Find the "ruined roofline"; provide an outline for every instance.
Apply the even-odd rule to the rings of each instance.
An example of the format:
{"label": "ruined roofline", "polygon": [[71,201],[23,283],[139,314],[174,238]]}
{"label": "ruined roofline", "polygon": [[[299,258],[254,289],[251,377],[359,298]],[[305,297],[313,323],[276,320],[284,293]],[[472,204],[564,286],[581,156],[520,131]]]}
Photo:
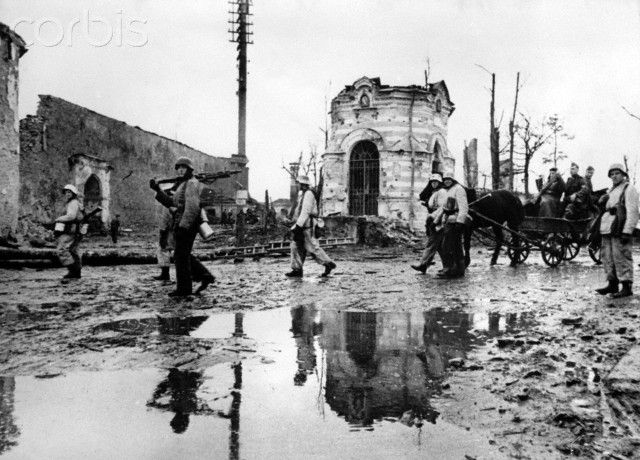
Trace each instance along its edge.
{"label": "ruined roofline", "polygon": [[[86,111],[90,113],[113,121],[120,124],[124,125],[129,128],[136,129],[143,132],[185,147],[203,155],[216,159],[220,159],[229,160],[233,154],[227,157],[219,156],[215,156],[202,151],[182,142],[167,137],[141,128],[138,126],[133,126],[123,121],[105,115],[75,103],[66,100],[62,98],[50,95],[43,95],[38,95],[40,100],[38,106],[36,116],[38,116],[41,103],[47,99],[61,102]],[[27,115],[25,118],[29,117],[34,115]]]}
{"label": "ruined roofline", "polygon": [[17,33],[12,30],[4,23],[0,23],[0,35],[4,36],[13,42],[18,46],[19,50],[19,56],[22,57],[28,50],[24,41]]}
{"label": "ruined roofline", "polygon": [[439,91],[441,91],[445,94],[448,104],[452,107],[451,114],[455,109],[455,105],[451,99],[448,88],[444,80],[442,80],[432,83],[428,83],[426,86],[422,85],[400,85],[394,86],[381,84],[379,77],[370,78],[365,76],[363,76],[351,85],[345,85],[344,89],[335,97],[337,98],[352,92],[356,90],[356,84],[365,79],[369,80],[380,93],[388,94],[393,92],[414,93],[425,95],[431,95],[435,94]]}

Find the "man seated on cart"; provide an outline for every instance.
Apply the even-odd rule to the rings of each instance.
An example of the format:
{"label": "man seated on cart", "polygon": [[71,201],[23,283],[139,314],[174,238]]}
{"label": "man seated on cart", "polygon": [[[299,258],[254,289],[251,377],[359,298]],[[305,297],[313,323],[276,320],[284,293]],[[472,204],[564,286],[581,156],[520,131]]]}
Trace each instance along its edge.
{"label": "man seated on cart", "polygon": [[557,168],[553,167],[549,169],[549,175],[546,184],[542,187],[536,200],[536,204],[539,205],[539,217],[559,217],[562,215],[560,199],[565,190],[565,183],[561,176],[557,173]]}
{"label": "man seated on cart", "polygon": [[567,181],[563,199],[564,209],[564,218],[571,220],[576,220],[588,218],[589,208],[589,200],[591,192],[585,179],[578,174],[579,167],[576,163],[572,163],[570,170],[571,175]]}

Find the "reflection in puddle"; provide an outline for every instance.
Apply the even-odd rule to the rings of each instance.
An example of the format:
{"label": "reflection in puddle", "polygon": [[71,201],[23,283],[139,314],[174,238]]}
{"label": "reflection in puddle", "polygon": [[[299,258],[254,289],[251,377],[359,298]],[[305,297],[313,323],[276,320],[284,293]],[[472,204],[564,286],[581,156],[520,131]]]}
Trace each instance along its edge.
{"label": "reflection in puddle", "polygon": [[122,320],[105,323],[94,327],[93,332],[98,333],[108,331],[139,335],[152,333],[157,331],[160,335],[187,335],[202,325],[209,317],[205,316],[173,317],[158,317],[153,318],[133,319]]}
{"label": "reflection in puddle", "polygon": [[[0,452],[20,458],[73,457],[89,452],[109,452],[109,458],[272,458],[341,457],[464,458],[465,453],[499,458],[482,436],[440,420],[430,403],[439,396],[449,360],[465,356],[476,343],[481,344],[485,338],[528,327],[532,319],[523,316],[479,315],[438,310],[412,313],[385,313],[317,310],[312,304],[289,309],[179,319],[170,326],[143,322],[135,331],[187,331],[192,337],[209,338],[247,337],[259,344],[256,355],[208,368],[81,373],[45,380],[23,377],[0,379]],[[110,330],[130,332],[129,323],[121,322]],[[112,442],[123,437],[133,438],[135,442]]]}

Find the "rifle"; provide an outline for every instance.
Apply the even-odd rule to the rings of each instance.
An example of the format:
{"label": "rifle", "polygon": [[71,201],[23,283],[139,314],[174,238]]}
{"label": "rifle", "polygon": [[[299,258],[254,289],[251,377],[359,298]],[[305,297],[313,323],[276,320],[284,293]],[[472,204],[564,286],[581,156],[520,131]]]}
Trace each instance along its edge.
{"label": "rifle", "polygon": [[[238,174],[242,172],[242,170],[232,170],[228,171],[224,171],[212,173],[198,173],[193,176],[199,181],[205,184],[211,184],[219,179],[228,178],[234,175]],[[177,177],[173,178],[163,179],[156,181],[157,184],[163,184],[172,183],[177,185],[185,181],[187,179],[183,177]]]}

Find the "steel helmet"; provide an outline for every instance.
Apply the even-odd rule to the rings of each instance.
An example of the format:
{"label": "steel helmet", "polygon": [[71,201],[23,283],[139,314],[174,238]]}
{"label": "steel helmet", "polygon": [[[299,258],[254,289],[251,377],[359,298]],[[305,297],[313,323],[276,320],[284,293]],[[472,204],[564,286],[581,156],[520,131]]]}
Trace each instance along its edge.
{"label": "steel helmet", "polygon": [[63,187],[63,190],[68,190],[78,197],[79,193],[77,189],[74,185],[70,184],[68,184]]}
{"label": "steel helmet", "polygon": [[608,172],[608,176],[613,170],[617,170],[621,171],[622,174],[628,177],[628,175],[623,165],[619,163],[614,163],[609,167]]}
{"label": "steel helmet", "polygon": [[184,157],[179,157],[176,162],[175,165],[175,169],[176,169],[180,166],[185,166],[190,169],[194,171],[194,167],[192,162],[190,158]]}
{"label": "steel helmet", "polygon": [[441,183],[443,179],[442,180],[442,175],[439,173],[432,173],[429,179],[429,181],[437,181]]}
{"label": "steel helmet", "polygon": [[303,184],[310,185],[310,181],[309,177],[305,175],[302,175],[297,178],[297,182],[300,184]]}
{"label": "steel helmet", "polygon": [[455,179],[453,171],[449,170],[450,171],[445,171],[443,174],[443,180],[446,179],[448,179],[455,180]]}

